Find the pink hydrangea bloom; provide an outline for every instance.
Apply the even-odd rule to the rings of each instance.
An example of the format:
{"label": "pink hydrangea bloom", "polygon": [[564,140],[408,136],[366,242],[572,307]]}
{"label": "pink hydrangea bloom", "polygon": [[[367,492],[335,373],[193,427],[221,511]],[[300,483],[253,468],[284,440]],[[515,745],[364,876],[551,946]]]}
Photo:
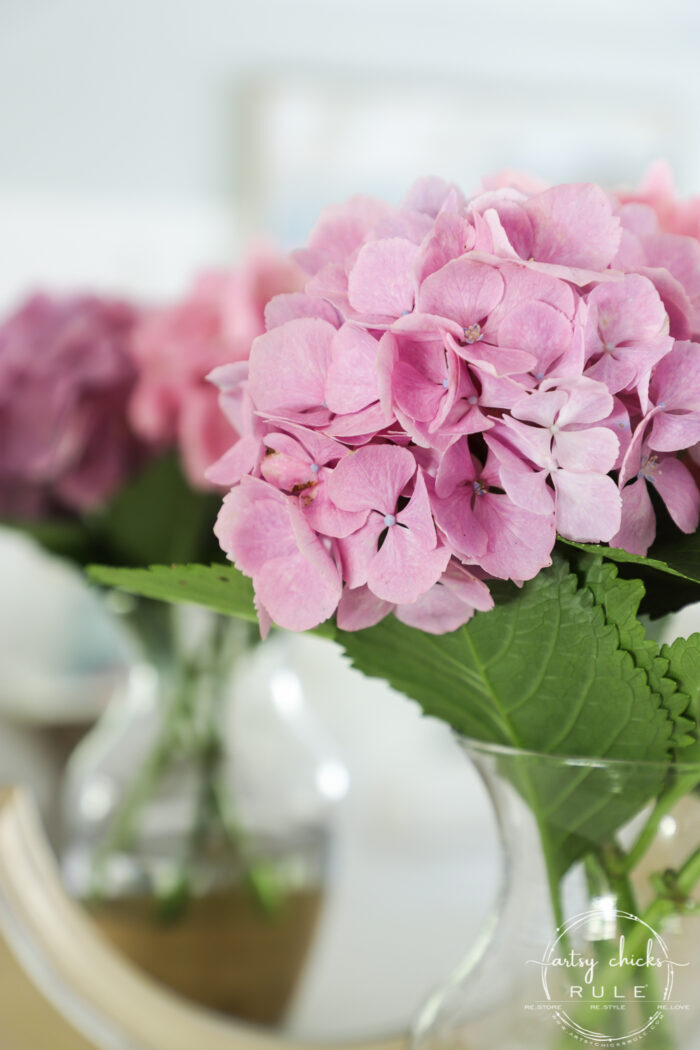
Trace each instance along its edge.
{"label": "pink hydrangea bloom", "polygon": [[230,422],[216,408],[217,393],[205,377],[218,366],[247,360],[253,340],[265,330],[265,307],[269,300],[280,293],[293,293],[302,287],[302,274],[290,260],[265,247],[257,247],[236,269],[208,272],[197,278],[189,292],[180,302],[145,312],[136,329],[131,344],[139,375],[129,411],[133,425],[144,438],[164,446],[177,442],[181,452],[184,469],[191,483],[200,488],[216,483],[216,473],[209,479],[205,472],[230,446],[233,439]]}
{"label": "pink hydrangea bloom", "polygon": [[433,634],[454,630],[491,604],[489,579],[528,580],[550,563],[557,532],[571,540],[618,543],[635,552],[645,552],[655,536],[655,514],[646,487],[654,486],[679,529],[695,530],[700,509],[697,484],[679,456],[700,441],[700,249],[692,206],[680,207],[658,173],[636,197],[610,193],[591,183],[549,187],[515,172],[489,179],[472,199],[438,179],[420,180],[399,207],[361,197],[325,211],[297,261],[308,275],[303,291],[276,297],[265,307],[266,331],[253,343],[249,367],[227,364],[213,373],[225,410],[241,437],[209,473],[230,486],[217,530],[224,551],[253,580],[264,620],[302,630],[336,611],[340,628],[356,631],[390,615]]}
{"label": "pink hydrangea bloom", "polygon": [[143,462],[147,450],[127,424],[127,405],[137,377],[126,344],[137,320],[137,313],[128,304],[86,296],[58,298],[35,294],[0,326],[0,515],[12,517],[31,517],[70,512],[82,513],[99,507]]}

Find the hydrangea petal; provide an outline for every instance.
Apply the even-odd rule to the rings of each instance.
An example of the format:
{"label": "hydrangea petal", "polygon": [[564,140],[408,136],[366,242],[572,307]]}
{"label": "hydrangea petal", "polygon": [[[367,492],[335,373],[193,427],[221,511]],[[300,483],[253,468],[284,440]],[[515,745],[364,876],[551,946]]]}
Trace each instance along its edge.
{"label": "hydrangea petal", "polygon": [[552,475],[557,495],[556,506],[556,519],[557,531],[567,539],[592,543],[607,542],[619,531],[621,516],[621,498],[614,481],[608,475],[589,473],[579,474],[560,469]]}
{"label": "hydrangea petal", "polygon": [[622,499],[621,522],[619,530],[609,541],[611,546],[618,547],[641,556],[646,554],[656,535],[656,523],[654,511],[647,489],[646,481],[641,478],[622,488]]}
{"label": "hydrangea petal", "polygon": [[375,445],[362,448],[341,460],[328,483],[330,497],[338,507],[349,511],[376,510],[384,514],[395,514],[397,501],[416,470],[416,464],[411,452],[403,448],[386,445]]}
{"label": "hydrangea petal", "polygon": [[371,334],[355,326],[346,323],[338,331],[333,339],[330,362],[326,375],[325,388],[326,403],[332,412],[344,414],[362,410],[379,399],[377,364],[378,342]]}
{"label": "hydrangea petal", "polygon": [[621,237],[620,220],[613,212],[612,204],[607,194],[597,185],[580,183],[553,187],[525,201],[522,206],[531,221],[533,229],[531,256],[537,261],[601,271],[609,265],[617,252]]}
{"label": "hydrangea petal", "polygon": [[483,321],[502,298],[505,286],[504,280],[496,268],[474,261],[468,256],[448,262],[443,268],[427,277],[421,286],[418,296],[417,307],[420,312],[449,319],[463,329]]}
{"label": "hydrangea petal", "polygon": [[436,583],[448,564],[451,554],[447,547],[427,548],[421,537],[409,529],[396,525],[389,528],[384,542],[373,558],[369,567],[367,585],[379,598],[399,604],[411,603]]}
{"label": "hydrangea petal", "polygon": [[688,468],[679,460],[673,456],[663,457],[657,470],[649,479],[659,493],[676,525],[685,533],[693,533],[697,530],[700,511],[700,495],[696,482]]}
{"label": "hydrangea petal", "polygon": [[249,389],[251,398],[258,409],[269,414],[301,413],[311,408],[322,406],[325,396],[325,376],[330,362],[332,341],[336,330],[331,324],[321,319],[302,318],[293,320],[258,337],[253,345],[249,367]]}
{"label": "hydrangea petal", "polygon": [[396,317],[413,308],[416,288],[414,272],[419,252],[418,246],[399,237],[368,242],[361,248],[348,279],[348,297],[351,305],[355,310],[368,313]]}

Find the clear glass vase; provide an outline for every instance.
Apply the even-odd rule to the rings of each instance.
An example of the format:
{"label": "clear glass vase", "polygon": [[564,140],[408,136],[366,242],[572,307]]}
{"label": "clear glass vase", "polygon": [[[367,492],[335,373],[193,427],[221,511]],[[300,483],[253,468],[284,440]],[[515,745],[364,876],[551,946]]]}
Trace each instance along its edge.
{"label": "clear glass vase", "polygon": [[456,974],[428,1002],[415,1024],[411,1045],[414,1050],[564,1050],[580,1044],[603,1047],[639,1045],[650,1050],[700,1050],[700,766],[551,757],[464,740],[464,749],[480,771],[494,806],[503,847],[503,875],[497,903],[486,930]]}
{"label": "clear glass vase", "polygon": [[141,656],[98,723],[71,757],[64,784],[62,869],[67,890],[86,905],[103,933],[139,966],[172,989],[204,1006],[251,1021],[270,1024],[281,1022],[303,967],[323,900],[333,808],[347,788],[347,773],[328,737],[306,708],[300,681],[288,665],[284,635],[257,645],[250,626],[194,608],[171,609],[141,601],[131,615],[142,643]]}

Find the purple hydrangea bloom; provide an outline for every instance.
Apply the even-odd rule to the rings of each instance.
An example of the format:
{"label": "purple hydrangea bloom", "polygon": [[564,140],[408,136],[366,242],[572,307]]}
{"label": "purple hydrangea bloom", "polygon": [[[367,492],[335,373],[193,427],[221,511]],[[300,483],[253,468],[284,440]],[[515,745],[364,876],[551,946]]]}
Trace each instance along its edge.
{"label": "purple hydrangea bloom", "polygon": [[130,305],[91,296],[57,298],[36,294],[22,305],[0,326],[0,514],[6,517],[30,518],[68,512],[84,513],[99,507],[144,462],[145,446],[134,434],[127,420],[127,408],[137,374],[126,347],[138,315]]}

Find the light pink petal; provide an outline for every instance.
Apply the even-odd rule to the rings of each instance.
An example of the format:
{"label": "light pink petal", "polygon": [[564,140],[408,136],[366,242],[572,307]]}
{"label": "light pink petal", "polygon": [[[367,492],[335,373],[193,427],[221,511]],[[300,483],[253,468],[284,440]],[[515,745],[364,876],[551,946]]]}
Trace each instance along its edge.
{"label": "light pink petal", "polygon": [[284,431],[295,438],[308,454],[309,461],[321,465],[326,465],[339,459],[346,455],[348,450],[344,445],[319,431],[315,430],[286,421],[283,425]]}
{"label": "light pink petal", "polygon": [[541,515],[517,506],[506,494],[487,493],[476,498],[474,508],[474,523],[482,526],[488,538],[487,550],[478,559],[480,567],[490,575],[503,579],[526,580],[533,578],[543,568],[551,564],[551,554],[556,538],[554,514]]}
{"label": "light pink petal", "polygon": [[531,221],[533,229],[531,256],[538,261],[603,271],[611,262],[617,251],[621,239],[620,220],[613,212],[610,199],[600,187],[594,184],[571,184],[553,187],[529,199],[522,205]]}
{"label": "light pink petal", "polygon": [[254,606],[258,619],[261,641],[266,639],[273,625],[271,616],[257,594],[254,594]]}
{"label": "light pink petal", "polygon": [[315,534],[305,522],[300,511],[292,506],[288,506],[290,520],[298,548],[292,556],[270,558],[254,576],[255,590],[271,617],[279,626],[296,631],[309,630],[334,614],[342,593],[342,582],[336,565]]}
{"label": "light pink petal", "polygon": [[379,598],[399,604],[413,602],[437,581],[448,564],[451,554],[447,547],[427,548],[421,537],[397,524],[389,527],[384,542],[371,561],[366,582],[368,586]]}
{"label": "light pink petal", "polygon": [[579,430],[561,431],[554,438],[553,453],[559,465],[563,469],[581,473],[589,472],[606,473],[613,469],[619,453],[620,442],[611,429],[603,427],[592,427]]}
{"label": "light pink petal", "polygon": [[406,240],[417,246],[421,244],[432,228],[433,222],[430,216],[418,210],[404,208],[391,210],[375,227],[370,239],[374,241],[396,238]]}
{"label": "light pink petal", "polygon": [[457,323],[462,330],[473,324],[481,323],[501,300],[504,290],[504,281],[497,269],[464,257],[449,262],[440,270],[427,277],[419,291],[417,307],[420,312],[446,318]]}
{"label": "light pink petal", "polygon": [[567,393],[566,401],[559,411],[556,422],[559,427],[575,424],[590,424],[607,418],[613,410],[614,404],[612,396],[604,384],[585,377],[580,377],[561,381],[554,379],[544,380],[541,389]]}
{"label": "light pink petal", "polygon": [[576,298],[570,285],[564,281],[533,269],[521,263],[501,262],[499,269],[505,281],[505,290],[503,298],[490,317],[489,323],[499,326],[508,314],[523,304],[535,301],[544,303],[563,313],[568,319],[573,319],[576,311]]}
{"label": "light pink petal", "polygon": [[380,599],[365,586],[353,588],[345,587],[338,606],[337,617],[337,625],[341,630],[350,631],[356,631],[373,626],[394,610],[393,604]]}
{"label": "light pink petal", "polygon": [[654,416],[651,431],[648,438],[649,446],[656,451],[671,452],[689,448],[700,440],[700,413],[672,413],[660,412]]}
{"label": "light pink petal", "polygon": [[655,368],[649,389],[650,396],[654,404],[658,406],[662,403],[665,409],[679,409],[685,411],[700,411],[700,344],[688,341],[677,341],[672,349]]}
{"label": "light pink petal", "polygon": [[393,390],[397,405],[414,420],[426,422],[433,420],[438,413],[446,391],[442,384],[428,379],[403,357],[397,363],[393,372]]}
{"label": "light pink petal", "polygon": [[340,205],[333,205],[324,209],[319,220],[311,234],[308,248],[294,254],[295,261],[307,272],[314,274],[329,262],[342,262],[359,247],[371,231],[390,212],[390,206],[382,201],[364,196],[357,196]]}
{"label": "light pink petal", "polygon": [[269,559],[278,555],[289,556],[294,554],[296,549],[289,521],[289,505],[286,497],[270,484],[247,476],[239,486],[231,491],[224,499],[216,522],[214,531],[224,551],[246,575],[255,576]]}
{"label": "light pink petal", "polygon": [[436,545],[436,536],[429,499],[423,472],[419,469],[416,475],[414,491],[406,507],[395,516],[399,526],[406,526],[422,544],[429,549]]}
{"label": "light pink petal", "polygon": [[251,435],[239,440],[217,461],[207,468],[205,476],[212,484],[228,487],[233,487],[246,475],[253,471],[261,457],[263,448],[261,438]]}
{"label": "light pink petal", "polygon": [[333,340],[330,363],[326,377],[325,393],[327,405],[332,412],[344,414],[362,410],[379,399],[377,368],[378,341],[366,331],[350,324],[345,324],[338,331]]}
{"label": "light pink petal", "polygon": [[337,327],[339,323],[338,313],[333,306],[323,299],[308,294],[304,292],[278,294],[265,305],[265,326],[268,331],[281,325],[291,320],[302,318],[320,318]]}
{"label": "light pink petal", "polygon": [[558,532],[566,538],[579,542],[607,542],[619,531],[621,516],[621,499],[615,482],[608,476],[600,474],[578,474],[560,469],[552,475],[556,491],[556,522]]}
{"label": "light pink petal", "polygon": [[473,365],[497,377],[509,375],[517,375],[529,371],[536,363],[536,357],[527,351],[503,346],[495,346],[487,342],[479,340],[471,344],[455,337],[449,331],[445,336],[445,341],[447,345],[453,352]]}
{"label": "light pink petal", "polygon": [[348,586],[354,589],[367,583],[370,566],[377,553],[379,538],[387,528],[382,515],[374,512],[369,514],[367,521],[361,528],[347,537],[338,540],[337,546],[340,558],[343,578]]}
{"label": "light pink petal", "polygon": [[622,488],[622,509],[620,530],[609,540],[611,546],[621,548],[637,555],[645,555],[654,540],[656,532],[656,523],[654,511],[647,489],[646,481],[641,478]]}
{"label": "light pink petal", "polygon": [[642,385],[642,404],[646,402],[649,379],[653,368],[671,349],[674,341],[669,337],[661,336],[646,344],[621,347],[616,347],[604,353],[591,365],[586,368],[585,376],[604,384],[612,394]]}
{"label": "light pink petal", "polygon": [[366,523],[368,511],[349,512],[338,508],[330,499],[326,482],[330,471],[324,468],[320,481],[299,492],[299,504],[309,525],[317,532],[327,537],[344,538],[355,532]]}
{"label": "light pink petal", "polygon": [[346,457],[338,464],[328,482],[330,499],[339,507],[348,511],[376,510],[384,514],[395,514],[397,500],[416,471],[416,462],[408,449],[387,445],[374,445],[364,447]]}
{"label": "light pink petal", "polygon": [[545,374],[553,363],[568,352],[571,346],[573,333],[571,321],[559,310],[541,301],[524,302],[505,316],[498,329],[498,340],[500,345],[519,348],[532,354],[535,362],[534,370],[541,375]]}
{"label": "light pink petal", "polygon": [[[526,215],[517,205],[512,205],[516,222],[508,222],[508,233],[498,212],[495,208],[487,208],[483,213],[483,221],[488,229],[490,237],[490,244],[489,248],[495,255],[511,259],[517,259],[519,254],[514,245],[529,245],[531,237],[531,227]],[[518,227],[524,226],[523,231]]]}
{"label": "light pink petal", "polygon": [[472,457],[466,440],[457,440],[450,446],[440,458],[435,479],[435,492],[438,498],[443,499],[448,497],[453,492],[457,485],[464,482],[473,483],[477,477],[477,463]]}
{"label": "light pink petal", "polygon": [[317,479],[311,471],[311,458],[306,451],[296,440],[286,434],[272,433],[263,440],[267,450],[261,464],[261,473],[264,479],[280,489],[290,492],[296,487],[308,484],[315,484]]}
{"label": "light pink petal", "polygon": [[638,268],[640,273],[647,277],[654,285],[664,304],[669,320],[669,334],[676,339],[684,340],[689,338],[691,334],[691,319],[693,312],[693,307],[683,285],[664,268],[655,268],[643,266]]}
{"label": "light pink petal", "polygon": [[431,216],[436,217],[447,201],[452,199],[456,207],[464,206],[465,200],[460,190],[455,185],[435,176],[427,176],[417,179],[411,186],[402,203],[402,207],[419,211]]}
{"label": "light pink petal", "polygon": [[567,403],[568,399],[567,389],[541,389],[525,395],[511,407],[512,416],[516,419],[535,423],[542,427],[551,427]]}
{"label": "light pink petal", "polygon": [[628,410],[619,398],[614,398],[614,407],[612,413],[600,423],[612,430],[619,442],[619,448],[618,457],[612,469],[619,469],[630,447],[632,436],[631,424]]}
{"label": "light pink petal", "polygon": [[251,352],[249,371],[249,389],[251,397],[257,409],[269,414],[301,413],[308,409],[322,406],[325,396],[325,377],[330,362],[332,342],[336,329],[325,320],[303,318],[291,321],[257,338]]}
{"label": "light pink petal", "polygon": [[375,403],[357,412],[335,416],[325,427],[325,431],[329,435],[351,444],[359,445],[365,443],[373,438],[375,434],[391,424],[394,420],[394,414],[379,403]]}
{"label": "light pink petal", "polygon": [[355,310],[365,313],[397,317],[413,308],[416,286],[414,271],[420,249],[414,244],[398,237],[369,242],[361,248],[348,277],[348,297],[351,305]]}
{"label": "light pink petal", "polygon": [[637,344],[647,342],[667,332],[668,320],[662,300],[652,283],[645,277],[629,273],[619,284],[600,284],[593,289],[588,298],[589,306],[594,306],[597,314],[597,326],[603,344],[612,347],[627,343]]}
{"label": "light pink petal", "polygon": [[632,434],[620,468],[619,485],[623,486],[638,473],[641,468],[643,453],[647,447],[646,437],[651,419],[657,410],[653,410],[638,423]]}
{"label": "light pink petal", "polygon": [[[549,468],[540,470],[534,469],[509,447],[510,442],[522,441],[522,430],[535,430],[521,425],[522,429],[513,433],[510,427],[505,432],[506,441],[500,440],[504,432],[500,432],[497,439],[491,431],[485,435],[485,441],[500,464],[500,475],[503,488],[514,503],[521,507],[539,515],[550,515],[554,505],[553,493],[547,482]],[[552,457],[547,453],[539,457],[544,459]],[[537,454],[536,448],[532,454]]]}
{"label": "light pink petal", "polygon": [[657,468],[648,479],[658,491],[676,525],[685,533],[693,533],[697,530],[700,511],[700,496],[696,482],[688,468],[679,460],[671,455],[661,459]]}
{"label": "light pink petal", "polygon": [[469,253],[469,258],[474,261],[482,262],[502,268],[512,266],[551,279],[557,279],[562,283],[566,282],[582,287],[603,281],[617,282],[623,279],[623,274],[615,270],[600,270],[584,269],[567,265],[562,265],[531,260],[502,260],[497,256],[487,252],[474,250]]}
{"label": "light pink petal", "polygon": [[460,567],[456,567],[454,572],[452,562],[442,578],[431,588],[417,599],[414,603],[398,606],[395,611],[396,618],[414,628],[432,634],[442,634],[456,630],[471,618],[476,609],[486,611],[493,607],[493,600],[485,584],[473,577]]}
{"label": "light pink petal", "polygon": [[178,426],[178,440],[186,476],[194,488],[201,489],[209,488],[208,468],[220,460],[236,436],[229,422],[218,407],[218,397],[215,390],[210,387],[202,386],[191,389],[181,405]]}
{"label": "light pink petal", "polygon": [[450,212],[444,212],[437,217],[431,233],[422,246],[418,265],[417,276],[420,283],[447,263],[463,254],[467,245],[467,240],[473,237],[473,231],[462,215]]}
{"label": "light pink petal", "polygon": [[644,238],[644,244],[648,265],[654,268],[665,268],[680,282],[687,294],[692,306],[691,328],[694,332],[698,322],[697,312],[700,295],[700,242],[693,237],[683,236],[675,234],[657,234]]}
{"label": "light pink petal", "polygon": [[482,556],[487,552],[489,538],[487,530],[473,513],[471,504],[474,498],[473,487],[461,484],[445,499],[433,498],[433,507],[436,521],[448,544],[455,554],[464,559],[481,563]]}

